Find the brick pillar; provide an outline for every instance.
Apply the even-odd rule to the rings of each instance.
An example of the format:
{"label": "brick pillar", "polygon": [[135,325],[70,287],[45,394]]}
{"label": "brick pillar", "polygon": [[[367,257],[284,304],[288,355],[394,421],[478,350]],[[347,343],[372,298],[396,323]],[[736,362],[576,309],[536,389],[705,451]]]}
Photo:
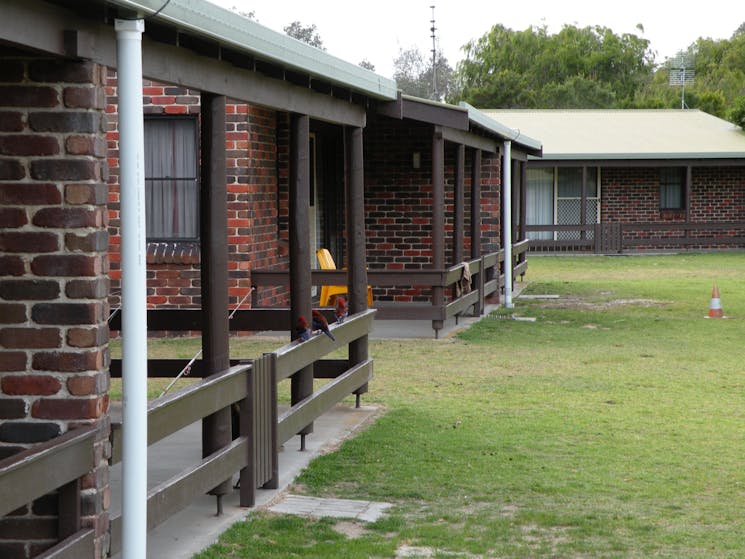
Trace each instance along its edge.
{"label": "brick pillar", "polygon": [[[108,544],[108,510],[110,499],[108,479],[109,436],[108,397],[108,292],[106,152],[103,77],[102,68],[92,63],[28,58],[0,59],[0,457],[5,457],[82,425],[99,425],[95,446],[95,469],[81,480],[83,526],[96,529],[96,558],[104,558]],[[0,520],[0,558],[32,557],[57,542],[56,499],[46,496]]]}

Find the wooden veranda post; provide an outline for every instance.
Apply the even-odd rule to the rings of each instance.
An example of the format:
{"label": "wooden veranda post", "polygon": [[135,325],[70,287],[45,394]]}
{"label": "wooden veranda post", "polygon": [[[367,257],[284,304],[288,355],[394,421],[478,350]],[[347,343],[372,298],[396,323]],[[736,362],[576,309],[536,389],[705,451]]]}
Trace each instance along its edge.
{"label": "wooden veranda post", "polygon": [[580,237],[584,241],[587,237],[587,232],[584,227],[587,223],[587,187],[588,169],[586,165],[582,165],[581,186],[581,196],[580,219],[580,224],[582,227]]}
{"label": "wooden veranda post", "polygon": [[[294,327],[302,315],[310,325],[312,312],[310,264],[310,225],[309,218],[310,196],[309,125],[309,116],[292,113],[290,117],[290,154],[289,215],[290,283],[291,327],[293,327],[292,340],[297,337]],[[311,365],[300,370],[291,377],[291,404],[295,405],[313,393],[313,366]],[[314,431],[312,422],[297,433],[301,436],[301,450],[305,449],[305,436]]]}
{"label": "wooden veranda post", "polygon": [[[229,368],[228,288],[227,199],[226,184],[225,119],[226,100],[224,96],[201,93],[201,141],[202,155],[200,201],[201,268],[201,290],[203,319],[202,338],[203,366],[211,375]],[[202,425],[202,454],[204,458],[232,441],[230,408],[226,407],[204,418]],[[230,491],[230,480],[226,480],[209,492],[217,497],[218,515],[222,512],[221,497]]]}
{"label": "wooden veranda post", "polygon": [[[520,202],[519,213],[518,241],[521,242],[526,240],[526,221],[527,211],[526,207],[527,201],[527,161],[520,161],[520,185],[519,198]],[[527,250],[519,256],[519,262],[522,263],[527,260]]]}
{"label": "wooden veranda post", "polygon": [[512,163],[512,170],[511,174],[512,180],[512,194],[511,198],[512,202],[512,216],[511,220],[512,228],[512,239],[514,244],[520,241],[522,239],[518,236],[519,230],[520,206],[520,193],[523,186],[521,180],[522,180],[522,176],[520,172],[522,162],[518,158],[513,158]]}
{"label": "wooden veranda post", "polygon": [[[481,259],[481,149],[474,149],[472,154],[471,197],[471,229],[470,233],[471,243],[471,259]],[[482,266],[480,273],[474,275],[472,279],[474,285],[479,287],[480,296],[477,302],[474,306],[474,314],[479,317],[483,312],[484,306],[483,286],[485,273]]]}
{"label": "wooden veranda post", "polygon": [[[345,132],[346,187],[347,207],[347,236],[349,244],[348,259],[348,291],[350,298],[348,310],[352,314],[362,312],[367,309],[367,285],[365,219],[364,210],[364,170],[363,147],[363,129],[359,127],[346,127]],[[364,336],[349,344],[349,367],[368,360],[368,337]],[[355,391],[357,408],[360,404],[360,395],[367,392],[369,386],[366,384]]]}
{"label": "wooden veranda post", "polygon": [[456,149],[455,170],[454,201],[453,264],[455,265],[463,261],[464,257],[464,184],[465,160],[465,144],[458,144]]}
{"label": "wooden veranda post", "polygon": [[520,194],[520,207],[519,230],[519,240],[522,241],[527,238],[526,229],[527,205],[527,161],[521,161],[520,178],[521,176],[520,183],[521,187]]}
{"label": "wooden veranda post", "polygon": [[[687,165],[685,169],[684,195],[685,219],[686,226],[691,222],[691,210],[692,188],[693,181],[692,174],[692,165]],[[684,233],[684,242],[687,243],[690,233],[690,229],[686,227]]]}
{"label": "wooden veranda post", "polygon": [[[441,271],[445,265],[444,258],[445,254],[444,239],[444,141],[443,132],[439,127],[435,127],[432,138],[432,219],[431,223],[432,245],[432,269]],[[432,286],[432,305],[438,309],[442,308],[444,301],[444,288],[440,286]],[[443,325],[443,320],[432,320],[432,326],[437,336]]]}

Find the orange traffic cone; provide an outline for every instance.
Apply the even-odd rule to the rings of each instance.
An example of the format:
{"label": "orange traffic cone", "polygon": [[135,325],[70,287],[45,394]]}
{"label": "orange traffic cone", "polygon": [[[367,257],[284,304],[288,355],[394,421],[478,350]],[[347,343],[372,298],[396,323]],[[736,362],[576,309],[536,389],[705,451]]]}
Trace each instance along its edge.
{"label": "orange traffic cone", "polygon": [[709,312],[708,316],[711,318],[723,318],[723,311],[722,307],[719,293],[718,288],[716,284],[714,284],[711,298]]}

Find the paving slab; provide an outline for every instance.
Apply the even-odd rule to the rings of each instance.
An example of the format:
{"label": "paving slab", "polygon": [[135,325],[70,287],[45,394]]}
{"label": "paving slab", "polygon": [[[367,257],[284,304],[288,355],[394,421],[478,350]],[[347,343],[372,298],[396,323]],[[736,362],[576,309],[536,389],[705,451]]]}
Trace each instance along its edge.
{"label": "paving slab", "polygon": [[348,518],[368,522],[373,522],[377,520],[393,505],[389,503],[370,501],[314,497],[286,494],[277,502],[269,507],[269,511],[279,513],[315,517]]}

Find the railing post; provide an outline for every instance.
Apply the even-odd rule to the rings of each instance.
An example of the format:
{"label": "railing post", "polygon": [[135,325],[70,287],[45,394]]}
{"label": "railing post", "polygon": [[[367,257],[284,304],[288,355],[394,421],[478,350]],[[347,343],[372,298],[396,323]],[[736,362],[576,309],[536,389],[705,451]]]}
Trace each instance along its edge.
{"label": "railing post", "polygon": [[81,526],[81,488],[80,479],[77,479],[59,488],[58,493],[58,538],[61,540],[70,536],[80,530]]}
{"label": "railing post", "polygon": [[499,304],[500,300],[500,290],[501,268],[504,257],[504,252],[501,248],[497,247],[496,256],[496,261],[493,267],[484,268],[484,276],[482,280],[482,286],[489,282],[496,280],[497,284],[497,288],[492,296],[487,296],[484,292],[484,306],[487,302]]}
{"label": "railing post", "polygon": [[476,287],[479,293],[477,302],[474,307],[475,315],[480,316],[484,313],[485,303],[485,281],[484,283],[485,275],[485,260],[483,256],[481,256],[479,265],[480,273],[476,276],[475,281]]}
{"label": "railing post", "polygon": [[268,368],[264,377],[263,382],[268,384],[269,399],[268,403],[269,407],[267,416],[269,419],[270,428],[268,446],[269,444],[271,476],[269,480],[261,486],[265,489],[277,489],[279,485],[279,463],[278,455],[279,451],[278,436],[278,427],[277,404],[278,400],[277,391],[277,357],[275,353],[267,354]]}
{"label": "railing post", "polygon": [[239,404],[239,436],[248,438],[247,451],[247,466],[240,471],[240,496],[240,507],[254,507],[255,501],[257,480],[256,469],[256,461],[257,455],[256,450],[257,442],[254,433],[255,429],[254,420],[257,403],[256,384],[256,370],[253,366],[246,374],[247,395]]}

